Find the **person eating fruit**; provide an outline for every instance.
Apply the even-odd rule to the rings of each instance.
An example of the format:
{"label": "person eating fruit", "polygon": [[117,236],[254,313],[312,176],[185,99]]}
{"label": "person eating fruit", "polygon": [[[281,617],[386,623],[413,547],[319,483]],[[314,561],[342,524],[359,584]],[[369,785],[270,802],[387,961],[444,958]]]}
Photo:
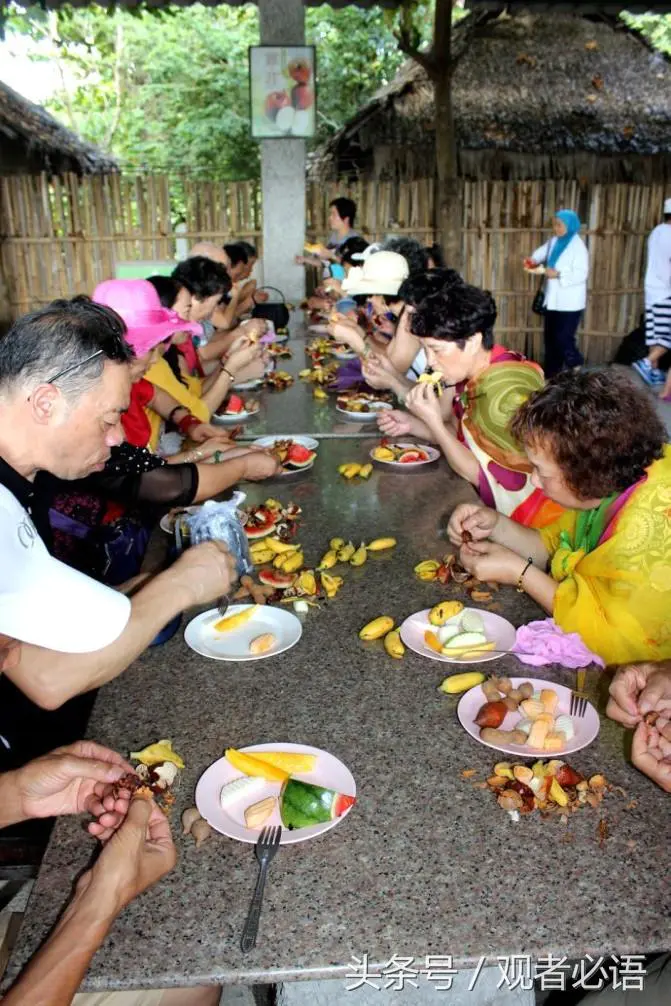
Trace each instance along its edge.
{"label": "person eating fruit", "polygon": [[646,393],[635,387],[626,375],[607,371],[569,371],[556,376],[527,400],[514,417],[511,432],[522,445],[532,466],[531,481],[565,510],[558,520],[540,530],[523,527],[497,511],[480,505],[461,504],[450,517],[448,532],[451,541],[461,547],[461,563],[477,578],[515,585],[539,603],[565,632],[578,632],[586,646],[608,663],[622,664],[671,658],[671,451],[664,427]]}
{"label": "person eating fruit", "polygon": [[[382,431],[388,438],[409,434],[438,444],[454,472],[473,484],[486,505],[524,525],[540,528],[555,519],[561,511],[531,479],[532,467],[520,445],[510,433],[509,422],[520,404],[543,384],[543,373],[538,365],[494,342],[494,324],[498,313],[491,293],[452,278],[438,290],[425,297],[415,308],[410,320],[410,329],[424,349],[434,376],[422,376],[406,397],[406,407],[412,415],[394,410],[377,420]],[[452,413],[449,421],[444,420],[448,410]]]}

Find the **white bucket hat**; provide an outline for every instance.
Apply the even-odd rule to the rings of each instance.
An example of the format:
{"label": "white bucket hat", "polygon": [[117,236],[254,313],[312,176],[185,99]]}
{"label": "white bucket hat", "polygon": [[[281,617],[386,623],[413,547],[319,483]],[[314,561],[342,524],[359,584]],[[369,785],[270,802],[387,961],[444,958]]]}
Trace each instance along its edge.
{"label": "white bucket hat", "polygon": [[387,251],[378,251],[367,258],[362,267],[353,267],[342,283],[342,291],[352,295],[396,295],[403,281],[409,276],[409,268],[406,259],[398,253]]}

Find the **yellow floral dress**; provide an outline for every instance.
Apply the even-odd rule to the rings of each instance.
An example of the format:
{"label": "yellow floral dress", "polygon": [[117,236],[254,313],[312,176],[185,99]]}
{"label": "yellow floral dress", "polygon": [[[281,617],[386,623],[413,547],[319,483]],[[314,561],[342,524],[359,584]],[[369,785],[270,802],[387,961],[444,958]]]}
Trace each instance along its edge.
{"label": "yellow floral dress", "polygon": [[594,547],[585,547],[585,538],[576,542],[579,525],[586,526],[580,511],[566,511],[560,519],[539,532],[551,558],[551,574],[558,583],[553,614],[556,623],[566,632],[578,632],[587,646],[610,664],[671,659],[671,445],[666,445],[663,457],[648,468],[647,478],[613,501],[606,515],[605,525]]}

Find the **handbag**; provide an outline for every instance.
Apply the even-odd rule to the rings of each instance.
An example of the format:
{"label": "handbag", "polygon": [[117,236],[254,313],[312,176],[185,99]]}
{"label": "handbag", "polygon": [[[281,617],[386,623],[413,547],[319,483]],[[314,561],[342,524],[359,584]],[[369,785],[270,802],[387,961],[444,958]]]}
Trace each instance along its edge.
{"label": "handbag", "polygon": [[277,293],[281,298],[281,302],[270,302],[259,304],[255,303],[252,312],[252,317],[259,318],[271,321],[276,331],[287,328],[289,323],[290,315],[283,293],[279,289],[269,286],[258,288],[261,290],[271,290]]}
{"label": "handbag", "polygon": [[545,306],[545,283],[544,279],[540,284],[533,299],[531,307],[532,307],[532,312],[540,316],[545,315],[547,310]]}

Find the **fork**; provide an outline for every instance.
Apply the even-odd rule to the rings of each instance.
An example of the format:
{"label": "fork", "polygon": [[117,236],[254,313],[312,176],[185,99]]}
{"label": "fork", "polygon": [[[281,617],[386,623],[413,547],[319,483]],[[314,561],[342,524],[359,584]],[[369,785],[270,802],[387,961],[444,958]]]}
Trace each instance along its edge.
{"label": "fork", "polygon": [[244,954],[250,951],[255,947],[264,891],[265,883],[269,865],[278,850],[282,833],[282,826],[272,826],[263,828],[254,850],[260,866],[256,886],[241,939],[241,948]]}
{"label": "fork", "polygon": [[571,715],[577,718],[584,718],[588,705],[588,700],[583,695],[571,690],[570,713]]}

